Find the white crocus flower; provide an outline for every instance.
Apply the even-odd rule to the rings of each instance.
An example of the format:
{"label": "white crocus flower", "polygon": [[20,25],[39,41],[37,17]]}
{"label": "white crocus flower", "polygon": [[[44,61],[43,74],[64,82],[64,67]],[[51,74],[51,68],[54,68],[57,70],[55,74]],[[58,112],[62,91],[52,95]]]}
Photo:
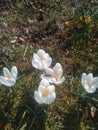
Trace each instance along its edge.
{"label": "white crocus flower", "polygon": [[43,49],[39,49],[36,54],[35,52],[33,55],[32,63],[33,67],[37,68],[35,69],[43,70],[48,67],[50,67],[51,63],[52,63],[52,59],[49,55],[49,54],[44,51]]}
{"label": "white crocus flower", "polygon": [[41,78],[47,78],[45,79],[49,80],[50,83],[59,84],[63,83],[65,81],[65,77],[61,75],[63,74],[63,72],[62,67],[60,63],[56,63],[54,67],[52,68],[54,69],[49,68],[45,69],[45,73],[43,74],[41,74]]}
{"label": "white crocus flower", "polygon": [[11,69],[11,73],[5,66],[3,69],[4,76],[0,76],[0,83],[6,86],[10,87],[14,85],[15,85],[18,72],[17,69],[16,65],[15,67],[14,65]]}
{"label": "white crocus flower", "polygon": [[40,104],[44,104],[42,103],[46,104],[50,104],[53,103],[56,97],[55,88],[55,86],[54,85],[50,85],[48,80],[46,79],[42,79],[38,88],[38,91],[35,90],[34,93],[34,97],[36,101]]}
{"label": "white crocus flower", "polygon": [[98,77],[93,77],[93,75],[94,74],[90,73],[88,75],[85,73],[83,73],[81,77],[81,81],[84,88],[88,93],[94,93],[98,87]]}

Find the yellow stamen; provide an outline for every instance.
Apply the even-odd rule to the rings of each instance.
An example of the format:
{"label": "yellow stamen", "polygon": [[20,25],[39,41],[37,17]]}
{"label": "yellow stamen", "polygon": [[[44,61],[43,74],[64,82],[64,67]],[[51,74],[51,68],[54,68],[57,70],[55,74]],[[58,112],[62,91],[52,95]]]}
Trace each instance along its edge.
{"label": "yellow stamen", "polygon": [[59,72],[55,72],[55,73],[53,77],[57,79],[59,78],[60,74]]}
{"label": "yellow stamen", "polygon": [[42,57],[41,60],[44,61],[45,61],[45,57]]}
{"label": "yellow stamen", "polygon": [[9,74],[10,75],[6,75],[7,80],[8,79],[11,79],[11,75]]}
{"label": "yellow stamen", "polygon": [[89,87],[90,89],[92,87],[92,83],[91,82],[87,82],[87,84]]}
{"label": "yellow stamen", "polygon": [[49,90],[48,89],[44,89],[44,92],[43,90],[42,95],[46,97],[47,96],[49,95]]}

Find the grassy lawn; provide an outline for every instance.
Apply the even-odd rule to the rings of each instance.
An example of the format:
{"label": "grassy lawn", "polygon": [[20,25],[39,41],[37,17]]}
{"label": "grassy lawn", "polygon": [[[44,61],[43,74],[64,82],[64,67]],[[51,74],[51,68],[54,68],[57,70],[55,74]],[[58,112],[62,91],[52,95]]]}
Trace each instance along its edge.
{"label": "grassy lawn", "polygon": [[[11,2],[10,0],[6,4],[2,2],[0,12],[0,75],[3,75],[3,67],[7,67],[10,71],[12,66],[17,66],[18,71],[17,82],[13,87],[9,87],[2,85],[0,87],[0,130],[98,130],[98,88],[95,93],[88,93],[83,87],[81,83],[81,76],[84,72],[88,74],[93,73],[94,77],[98,77],[98,18],[97,1],[90,2],[86,1],[72,1],[62,0],[40,1],[25,0],[18,2]],[[65,80],[61,85],[55,85],[56,97],[55,101],[51,105],[41,104],[43,105],[38,104],[34,98],[34,92],[37,88],[41,80],[40,75],[41,71],[36,69],[32,66],[32,62],[33,54],[37,52],[39,48],[42,49],[49,54],[52,58],[52,68],[57,62],[61,63]]]}

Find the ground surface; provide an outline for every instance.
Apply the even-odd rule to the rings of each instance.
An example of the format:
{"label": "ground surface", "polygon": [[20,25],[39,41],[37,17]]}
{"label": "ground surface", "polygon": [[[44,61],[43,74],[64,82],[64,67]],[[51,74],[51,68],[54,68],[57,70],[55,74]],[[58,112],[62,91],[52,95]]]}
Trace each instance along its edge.
{"label": "ground surface", "polygon": [[[89,38],[87,37],[86,43],[81,37],[77,43],[77,39],[73,39],[74,30],[75,30],[74,25],[68,28],[65,24],[66,21],[72,20],[73,16],[73,7],[65,0],[53,2],[55,1],[45,2],[31,2],[30,5],[27,2],[26,4],[21,2],[14,4],[2,6],[0,13],[0,74],[2,74],[2,68],[6,66],[10,69],[13,64],[17,66],[19,72],[17,82],[13,89],[6,88],[1,86],[0,91],[0,126],[0,130],[98,130],[98,91],[94,94],[90,95],[86,93],[81,84],[81,76],[82,72],[92,72],[96,76],[98,76],[98,51],[97,40],[98,40],[96,35]],[[40,72],[34,69],[31,64],[32,54],[41,48],[48,52],[53,59],[53,65],[59,61],[62,65],[63,69],[65,78],[66,78],[65,82],[61,85],[56,86],[56,91],[57,97],[55,102],[48,107],[48,114],[43,113],[43,109],[35,102],[33,95],[35,88],[36,90],[40,80],[39,77]],[[93,118],[92,114],[91,107],[96,108],[96,112]],[[36,113],[38,114],[39,119],[38,117],[35,121]],[[37,108],[41,110],[41,112],[37,113]],[[97,34],[96,32],[98,25],[93,32]],[[48,106],[41,106],[46,108]],[[72,4],[77,4],[76,2]],[[76,41],[76,44],[73,43]]]}

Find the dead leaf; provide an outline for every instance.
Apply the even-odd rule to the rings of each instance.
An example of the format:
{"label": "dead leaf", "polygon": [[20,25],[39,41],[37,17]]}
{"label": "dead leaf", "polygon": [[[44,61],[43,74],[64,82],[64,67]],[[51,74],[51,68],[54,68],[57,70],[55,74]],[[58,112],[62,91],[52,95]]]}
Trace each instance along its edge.
{"label": "dead leaf", "polygon": [[91,117],[94,118],[96,111],[96,109],[93,105],[90,109]]}

